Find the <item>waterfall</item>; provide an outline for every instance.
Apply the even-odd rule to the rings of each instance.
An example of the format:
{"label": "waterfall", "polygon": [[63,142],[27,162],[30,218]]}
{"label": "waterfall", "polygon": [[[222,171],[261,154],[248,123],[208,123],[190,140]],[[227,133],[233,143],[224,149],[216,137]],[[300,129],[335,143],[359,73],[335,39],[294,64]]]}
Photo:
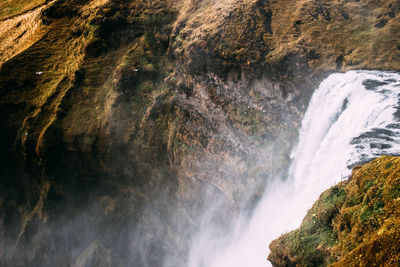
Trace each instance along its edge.
{"label": "waterfall", "polygon": [[350,71],[343,74],[333,74],[323,81],[313,95],[303,120],[297,147],[292,150],[292,162],[289,172],[289,177],[285,182],[279,181],[269,187],[251,217],[245,224],[238,222],[228,241],[215,240],[211,235],[203,234],[195,241],[191,252],[189,266],[194,267],[248,267],[267,266],[268,244],[281,234],[299,227],[303,218],[322,192],[342,180],[348,178],[354,165],[368,161],[381,155],[400,155],[400,104],[400,74],[392,72],[366,71]]}

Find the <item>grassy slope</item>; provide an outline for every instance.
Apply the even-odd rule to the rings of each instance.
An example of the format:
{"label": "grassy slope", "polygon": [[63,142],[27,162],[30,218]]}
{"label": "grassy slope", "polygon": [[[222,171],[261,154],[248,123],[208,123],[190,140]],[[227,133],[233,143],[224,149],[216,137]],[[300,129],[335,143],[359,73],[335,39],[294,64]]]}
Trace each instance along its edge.
{"label": "grassy slope", "polygon": [[[358,68],[371,69],[380,68],[389,69],[399,69],[399,63],[400,52],[397,48],[400,38],[398,31],[400,26],[399,21],[399,5],[397,1],[368,0],[362,1],[314,1],[304,0],[300,1],[286,0],[284,6],[290,9],[279,9],[278,19],[273,20],[274,37],[272,41],[273,50],[265,59],[273,61],[278,60],[288,52],[300,53],[306,55],[310,53],[309,64],[321,70],[335,70],[337,59],[343,56],[343,70]],[[274,1],[276,5],[281,5],[280,1]]]}
{"label": "grassy slope", "polygon": [[270,244],[271,252],[269,259],[276,266],[298,265],[303,266],[323,266],[327,265],[338,266],[397,266],[400,262],[400,245],[398,241],[400,237],[400,158],[384,156],[362,166],[356,166],[350,179],[326,191],[308,212],[300,228],[284,235]]}
{"label": "grassy slope", "polygon": [[[334,1],[300,0],[267,1],[251,0],[243,1],[235,5],[227,1],[215,1],[205,6],[201,1],[192,1],[184,11],[179,19],[181,26],[175,36],[176,54],[189,58],[189,70],[195,54],[204,58],[197,60],[197,64],[205,64],[208,70],[218,72],[229,71],[232,66],[245,71],[247,75],[254,76],[257,65],[290,77],[299,79],[309,72],[322,72],[355,69],[383,69],[387,70],[400,69],[399,31],[400,9],[399,2],[392,0]],[[204,14],[198,11],[203,10]]]}
{"label": "grassy slope", "polygon": [[4,0],[0,1],[0,20],[4,20],[9,18],[15,16],[19,15],[23,13],[31,10],[37,7],[46,2],[46,0]]}

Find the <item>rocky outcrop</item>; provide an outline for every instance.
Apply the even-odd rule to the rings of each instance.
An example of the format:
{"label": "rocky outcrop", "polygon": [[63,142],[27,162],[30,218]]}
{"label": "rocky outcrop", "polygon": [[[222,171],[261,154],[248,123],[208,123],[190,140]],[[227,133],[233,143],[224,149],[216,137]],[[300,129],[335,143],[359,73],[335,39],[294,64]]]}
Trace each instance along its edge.
{"label": "rocky outcrop", "polygon": [[213,209],[210,223],[225,226],[239,213],[252,207],[260,196],[265,185],[285,171],[289,161],[289,153],[308,99],[318,82],[330,72],[358,68],[399,69],[397,38],[398,14],[396,1],[268,1],[264,0],[220,1],[141,1],[95,0],[41,1],[6,2],[0,12],[0,193],[1,224],[0,265],[25,266],[95,266],[99,262],[105,265],[166,266],[184,265],[191,234],[199,228],[202,211]]}
{"label": "rocky outcrop", "polygon": [[394,266],[400,263],[400,244],[398,240],[400,236],[399,212],[400,208],[400,158],[384,156],[362,166],[358,165],[354,168],[351,176],[348,180],[333,187],[322,194],[319,199],[308,212],[301,226],[296,230],[281,236],[270,244],[271,253],[268,258],[274,266]]}

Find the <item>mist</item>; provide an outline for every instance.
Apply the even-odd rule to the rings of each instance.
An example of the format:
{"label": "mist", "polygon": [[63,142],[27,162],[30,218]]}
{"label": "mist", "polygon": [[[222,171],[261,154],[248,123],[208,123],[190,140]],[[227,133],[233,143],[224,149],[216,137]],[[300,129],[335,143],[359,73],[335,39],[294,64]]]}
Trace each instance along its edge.
{"label": "mist", "polygon": [[396,115],[398,100],[397,88],[400,84],[400,75],[396,73],[372,71],[350,71],[344,74],[333,74],[323,81],[313,95],[303,120],[298,143],[292,152],[292,162],[287,177],[277,177],[274,184],[268,186],[262,199],[255,210],[248,216],[240,216],[229,233],[223,237],[208,227],[203,229],[192,244],[189,267],[211,266],[215,267],[250,266],[271,266],[266,257],[269,253],[268,244],[277,237],[300,226],[303,217],[322,192],[340,181],[348,178],[354,165],[368,161],[381,155],[400,155],[400,141],[397,128],[399,124]]}
{"label": "mist", "polygon": [[[351,71],[343,74],[333,74],[323,81],[312,97],[303,119],[297,144],[292,149],[290,166],[286,169],[276,167],[284,165],[282,143],[270,140],[265,146],[249,145],[246,149],[251,152],[241,158],[227,157],[218,158],[210,156],[196,159],[197,167],[171,171],[166,164],[153,168],[151,164],[140,165],[135,156],[127,160],[119,145],[112,151],[113,159],[108,164],[118,171],[107,177],[98,177],[100,182],[92,186],[90,194],[79,184],[80,190],[60,194],[57,188],[44,183],[39,206],[33,208],[34,213],[25,215],[31,220],[19,235],[21,237],[16,245],[7,239],[15,232],[9,231],[0,248],[8,255],[0,261],[5,266],[39,265],[44,266],[163,266],[215,267],[270,266],[267,260],[269,243],[282,234],[298,227],[306,213],[321,193],[338,182],[348,178],[354,165],[362,163],[384,154],[400,155],[399,123],[397,115],[398,101],[397,89],[400,84],[400,74],[393,72],[365,71]],[[221,181],[243,181],[260,165],[265,168],[246,183],[244,195],[230,193]],[[262,92],[262,86],[271,87],[270,82],[266,81],[250,85]],[[46,206],[47,213],[43,211],[44,200],[57,200],[55,206]],[[229,137],[234,144],[241,136],[232,131]],[[140,177],[158,177],[150,182],[134,179]],[[2,229],[11,229],[9,225],[2,225]],[[227,85],[219,90],[230,90]],[[201,94],[203,89],[200,85],[197,89]],[[261,103],[249,102],[257,106]]]}

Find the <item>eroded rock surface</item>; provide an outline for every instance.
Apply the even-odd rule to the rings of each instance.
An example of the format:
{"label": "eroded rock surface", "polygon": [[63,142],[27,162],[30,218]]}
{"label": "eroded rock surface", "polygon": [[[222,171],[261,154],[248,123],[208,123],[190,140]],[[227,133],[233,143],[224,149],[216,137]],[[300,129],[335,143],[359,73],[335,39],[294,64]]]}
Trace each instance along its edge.
{"label": "eroded rock surface", "polygon": [[269,1],[253,0],[231,1],[110,1],[106,0],[22,1],[4,3],[7,8],[0,10],[0,196],[1,222],[0,265],[21,266],[135,266],[184,266],[191,235],[199,228],[201,215],[205,209],[213,208],[211,220],[223,230],[236,215],[254,205],[268,182],[284,172],[289,162],[289,153],[310,95],[321,79],[331,72],[356,68],[399,69],[398,28],[398,5],[396,1]]}

